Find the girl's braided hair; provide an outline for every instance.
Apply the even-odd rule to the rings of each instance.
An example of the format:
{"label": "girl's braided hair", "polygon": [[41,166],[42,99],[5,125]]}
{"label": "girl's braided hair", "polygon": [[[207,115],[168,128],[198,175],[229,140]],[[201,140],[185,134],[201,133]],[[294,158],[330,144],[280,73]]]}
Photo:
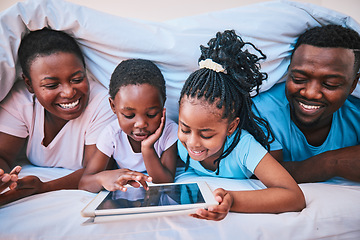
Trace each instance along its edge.
{"label": "girl's braided hair", "polygon": [[[238,143],[241,135],[241,129],[247,130],[261,145],[270,150],[269,141],[271,133],[268,123],[263,119],[256,116],[252,110],[252,98],[258,94],[263,80],[267,79],[267,74],[260,71],[260,66],[259,61],[267,57],[250,42],[244,42],[241,37],[237,36],[234,30],[227,30],[222,33],[218,32],[215,37],[208,42],[208,47],[200,46],[201,54],[199,61],[209,59],[219,64],[224,68],[226,72],[219,72],[206,68],[202,68],[192,73],[186,81],[182,89],[180,96],[179,105],[184,95],[191,97],[208,101],[212,105],[215,101],[217,109],[224,109],[222,118],[231,121],[239,116],[240,122],[235,133],[234,140],[230,145],[215,162],[217,165],[217,170],[216,174],[219,174],[219,164],[220,160],[228,156]],[[251,53],[246,49],[244,49],[246,45],[249,45],[258,52],[260,56]],[[261,125],[267,129],[268,135],[261,129]],[[189,155],[187,155],[186,170],[189,165]],[[254,94],[251,93],[255,90]]]}

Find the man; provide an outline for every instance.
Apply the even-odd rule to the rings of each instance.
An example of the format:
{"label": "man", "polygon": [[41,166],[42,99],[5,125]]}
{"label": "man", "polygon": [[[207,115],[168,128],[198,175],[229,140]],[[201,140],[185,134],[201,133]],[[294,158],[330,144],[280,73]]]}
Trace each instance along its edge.
{"label": "man", "polygon": [[271,145],[271,154],[285,167],[298,183],[325,181],[333,177],[338,176],[354,181],[360,181],[360,99],[350,95],[355,88],[359,80],[360,54],[360,37],[357,32],[337,25],[328,25],[321,27],[315,27],[305,32],[299,37],[292,53],[291,60],[288,70],[286,82],[278,84],[268,91],[261,94],[254,99],[254,107],[258,114],[269,122],[275,140]]}

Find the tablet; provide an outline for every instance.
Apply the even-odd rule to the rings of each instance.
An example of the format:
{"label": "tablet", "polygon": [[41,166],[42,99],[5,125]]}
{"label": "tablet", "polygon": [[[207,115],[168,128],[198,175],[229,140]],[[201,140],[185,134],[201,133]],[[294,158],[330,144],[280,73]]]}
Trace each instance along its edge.
{"label": "tablet", "polygon": [[156,216],[178,214],[188,212],[194,212],[199,208],[206,208],[210,206],[218,205],[218,203],[215,199],[209,186],[204,182],[196,182],[192,183],[178,183],[156,184],[149,184],[149,190],[146,190],[142,187],[136,188],[132,187],[128,187],[126,192],[118,191],[108,192],[110,191],[101,191],[81,212],[82,216],[89,217],[111,216],[110,218],[118,218],[126,215],[131,218],[143,216]]}

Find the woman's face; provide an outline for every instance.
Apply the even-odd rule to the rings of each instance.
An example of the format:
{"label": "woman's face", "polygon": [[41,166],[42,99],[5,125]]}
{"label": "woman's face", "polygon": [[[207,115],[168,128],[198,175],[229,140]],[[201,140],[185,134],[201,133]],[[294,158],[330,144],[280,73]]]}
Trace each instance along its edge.
{"label": "woman's face", "polygon": [[52,117],[57,119],[66,121],[74,119],[80,116],[85,109],[89,98],[89,84],[86,75],[86,71],[82,62],[75,54],[62,52],[58,52],[47,56],[40,56],[33,60],[30,66],[29,71],[30,78],[24,77],[27,86],[29,91],[35,94],[37,99],[47,112],[47,117]]}
{"label": "woman's face", "polygon": [[191,158],[197,161],[204,161],[203,166],[213,165],[213,161],[217,159],[222,154],[225,141],[227,136],[231,135],[235,130],[237,126],[238,118],[230,123],[228,119],[222,119],[223,109],[218,109],[215,104],[210,104],[203,100],[184,96],[181,100],[179,110],[179,121],[178,138],[187,150]]}

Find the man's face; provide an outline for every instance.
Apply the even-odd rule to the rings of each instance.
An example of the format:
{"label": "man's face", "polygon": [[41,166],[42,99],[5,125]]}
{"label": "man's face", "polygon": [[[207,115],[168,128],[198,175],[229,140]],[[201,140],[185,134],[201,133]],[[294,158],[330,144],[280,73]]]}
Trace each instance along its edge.
{"label": "man's face", "polygon": [[298,47],[294,54],[290,65],[286,82],[286,96],[290,104],[291,118],[298,127],[302,130],[316,130],[323,127],[331,125],[332,117],[333,113],[339,109],[344,103],[349,94],[355,89],[359,77],[354,70],[354,63],[355,59],[353,51],[349,49],[339,48],[321,48],[305,44]]}

